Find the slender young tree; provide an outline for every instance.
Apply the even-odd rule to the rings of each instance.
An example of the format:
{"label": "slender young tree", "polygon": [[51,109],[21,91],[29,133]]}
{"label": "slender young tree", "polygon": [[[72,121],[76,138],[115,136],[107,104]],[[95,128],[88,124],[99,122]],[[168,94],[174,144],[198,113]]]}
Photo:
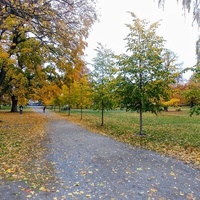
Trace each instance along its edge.
{"label": "slender young tree", "polygon": [[91,85],[88,78],[89,78],[87,74],[82,73],[79,79],[79,80],[74,83],[73,91],[74,101],[74,106],[77,106],[75,107],[80,108],[81,119],[82,121],[83,115],[83,109],[84,109],[91,106],[92,102],[91,100],[92,94],[92,90]]}
{"label": "slender young tree", "polygon": [[130,32],[125,39],[127,42],[127,54],[121,55],[119,58],[120,70],[119,81],[118,90],[121,96],[121,104],[122,108],[126,108],[128,110],[138,111],[140,115],[140,128],[139,135],[143,135],[143,118],[142,113],[149,111],[156,113],[161,110],[161,100],[168,98],[170,88],[169,85],[174,81],[176,74],[176,67],[170,63],[166,62],[166,56],[169,52],[164,49],[164,39],[161,37],[156,35],[156,30],[158,26],[158,23],[149,24],[146,20],[141,20],[137,18],[132,12],[131,14],[133,18],[133,23],[126,26],[129,28]]}
{"label": "slender young tree", "polygon": [[93,108],[101,110],[101,124],[103,127],[104,123],[104,111],[107,110],[113,109],[116,105],[116,101],[114,93],[115,90],[114,85],[116,69],[115,66],[114,55],[111,49],[107,49],[106,47],[99,43],[97,48],[96,50],[97,54],[95,58],[93,60],[93,65],[94,69],[92,73],[91,72],[93,83]]}

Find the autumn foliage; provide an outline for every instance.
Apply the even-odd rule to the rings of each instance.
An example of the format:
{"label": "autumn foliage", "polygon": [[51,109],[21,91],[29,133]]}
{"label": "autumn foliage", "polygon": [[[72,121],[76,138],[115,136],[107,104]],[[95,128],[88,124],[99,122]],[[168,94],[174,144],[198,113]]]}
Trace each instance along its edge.
{"label": "autumn foliage", "polygon": [[[51,165],[46,162],[44,158],[45,153],[45,149],[42,144],[46,138],[45,127],[46,120],[43,116],[30,111],[26,111],[21,115],[18,113],[13,113],[2,111],[0,111],[0,118],[3,120],[0,123],[0,176],[5,179],[10,180],[20,180],[29,183],[32,187],[37,188],[44,187],[45,182],[51,179]],[[43,163],[42,167],[38,164],[39,161]]]}
{"label": "autumn foliage", "polygon": [[[10,96],[12,103],[12,112],[17,112],[17,105],[19,100],[25,105],[29,99],[39,98],[40,101],[49,101],[56,85],[60,90],[63,83],[69,83],[73,79],[71,71],[79,69],[84,65],[83,52],[87,44],[86,39],[92,25],[96,20],[95,5],[94,1],[89,0],[83,1],[71,1],[53,0],[47,1],[43,0],[39,1],[21,0],[7,0],[5,1],[0,1],[0,98],[4,98],[4,94]],[[41,98],[41,92],[43,95]]]}

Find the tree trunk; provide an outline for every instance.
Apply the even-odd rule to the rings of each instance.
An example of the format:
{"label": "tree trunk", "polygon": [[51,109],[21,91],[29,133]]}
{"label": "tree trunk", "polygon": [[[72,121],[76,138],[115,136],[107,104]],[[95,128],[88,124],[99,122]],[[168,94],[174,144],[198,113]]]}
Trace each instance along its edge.
{"label": "tree trunk", "polygon": [[5,68],[4,65],[0,71],[0,84],[1,86],[5,78],[6,72],[4,69]]}
{"label": "tree trunk", "polygon": [[101,112],[102,115],[101,126],[105,125],[104,124],[104,103],[102,99],[102,114]]}
{"label": "tree trunk", "polygon": [[143,123],[142,119],[143,121],[142,114],[142,106],[140,106],[140,130],[139,135],[142,135],[142,133],[143,124],[142,121]]}
{"label": "tree trunk", "polygon": [[18,98],[16,96],[12,95],[11,98],[12,103],[11,112],[18,112],[17,109]]}
{"label": "tree trunk", "polygon": [[194,106],[194,102],[192,98],[190,101],[190,108],[193,108]]}
{"label": "tree trunk", "polygon": [[68,116],[70,116],[70,111],[71,109],[69,104],[68,109]]}
{"label": "tree trunk", "polygon": [[82,106],[81,104],[81,121],[82,119],[83,111]]}
{"label": "tree trunk", "polygon": [[[140,94],[141,92],[140,96],[141,94],[140,99],[140,106],[139,104],[140,108],[139,106],[140,118],[140,130],[138,135],[143,136],[141,135],[145,135],[143,131],[143,114],[142,116],[143,112],[143,95],[142,80],[142,74],[141,71],[139,75],[140,77]],[[140,65],[141,67],[141,64]]]}

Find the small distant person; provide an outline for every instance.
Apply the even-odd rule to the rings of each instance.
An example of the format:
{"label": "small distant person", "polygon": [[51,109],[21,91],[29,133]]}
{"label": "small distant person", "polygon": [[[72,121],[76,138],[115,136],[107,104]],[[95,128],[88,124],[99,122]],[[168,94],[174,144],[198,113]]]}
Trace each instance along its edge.
{"label": "small distant person", "polygon": [[23,107],[21,104],[19,107],[20,111],[20,115],[22,115]]}
{"label": "small distant person", "polygon": [[44,106],[43,109],[43,113],[45,113],[46,106]]}

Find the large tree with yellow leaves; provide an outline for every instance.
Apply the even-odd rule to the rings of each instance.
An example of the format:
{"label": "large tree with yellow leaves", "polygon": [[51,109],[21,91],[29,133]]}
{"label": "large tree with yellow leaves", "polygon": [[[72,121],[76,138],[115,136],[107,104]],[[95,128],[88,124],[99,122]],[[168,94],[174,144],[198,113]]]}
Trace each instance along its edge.
{"label": "large tree with yellow leaves", "polygon": [[0,97],[7,92],[12,98],[12,110],[13,112],[17,111],[17,105],[18,99],[28,98],[28,94],[34,93],[36,88],[39,90],[46,85],[48,85],[52,82],[58,86],[69,80],[68,73],[83,66],[83,51],[86,46],[85,38],[86,39],[90,29],[96,18],[94,0],[20,0],[0,0],[0,88],[1,86]]}

